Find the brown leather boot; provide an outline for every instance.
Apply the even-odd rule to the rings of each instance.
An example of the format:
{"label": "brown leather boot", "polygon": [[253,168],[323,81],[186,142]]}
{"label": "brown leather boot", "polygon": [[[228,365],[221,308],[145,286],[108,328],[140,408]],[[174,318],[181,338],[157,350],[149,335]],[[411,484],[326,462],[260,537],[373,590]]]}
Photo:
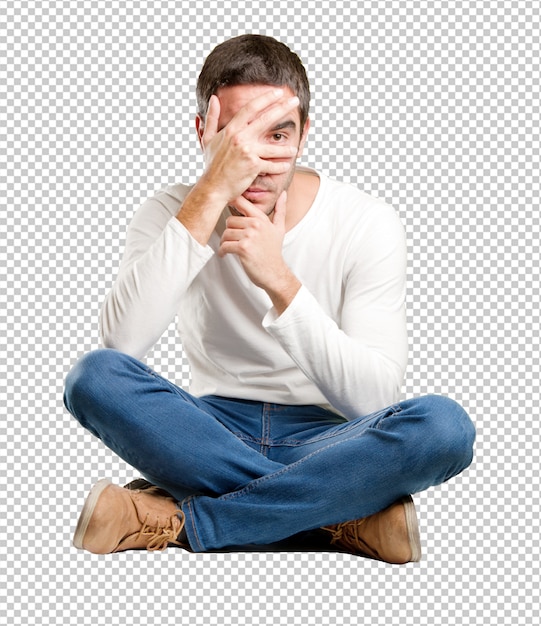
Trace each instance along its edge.
{"label": "brown leather boot", "polygon": [[125,489],[145,491],[171,498],[174,498],[170,493],[163,489],[154,485],[145,479],[143,478],[138,478],[131,481],[122,487]]}
{"label": "brown leather boot", "polygon": [[335,545],[340,549],[359,556],[365,556],[390,563],[399,564],[420,561],[421,557],[420,537],[414,504],[411,496],[405,496],[386,509],[368,517],[322,528],[332,534],[331,544]]}
{"label": "brown leather boot", "polygon": [[111,484],[110,480],[102,479],[94,486],[87,499],[80,516],[74,536],[73,543],[76,548],[84,549],[97,554],[103,554],[133,549],[164,550],[169,544],[182,545],[177,538],[184,525],[184,515],[178,508],[173,498],[165,497],[150,490],[145,491],[125,489]]}

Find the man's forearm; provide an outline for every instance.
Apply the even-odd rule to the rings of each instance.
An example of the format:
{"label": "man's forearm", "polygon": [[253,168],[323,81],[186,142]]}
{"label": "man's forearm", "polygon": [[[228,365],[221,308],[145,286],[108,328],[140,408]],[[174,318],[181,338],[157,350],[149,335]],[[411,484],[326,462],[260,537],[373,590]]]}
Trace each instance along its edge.
{"label": "man's forearm", "polygon": [[190,233],[195,240],[202,245],[207,245],[218,220],[227,203],[220,196],[213,192],[202,182],[195,185],[184,201],[176,217]]}

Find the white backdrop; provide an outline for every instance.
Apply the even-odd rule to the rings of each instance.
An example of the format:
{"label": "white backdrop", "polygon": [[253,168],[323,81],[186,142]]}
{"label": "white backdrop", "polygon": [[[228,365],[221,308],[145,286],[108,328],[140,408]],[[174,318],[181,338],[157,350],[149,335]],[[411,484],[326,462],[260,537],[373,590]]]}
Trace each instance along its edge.
{"label": "white backdrop", "polygon": [[[0,11],[0,66],[1,334],[2,402],[0,620],[11,625],[193,624],[212,625],[398,624],[405,625],[536,624],[539,613],[540,492],[539,415],[540,10],[538,2],[476,2],[408,1],[221,2],[209,1],[4,2]],[[303,162],[393,203],[406,227],[409,246],[408,314],[411,351],[404,396],[441,392],[462,402],[479,429],[474,465],[451,483],[416,496],[422,530],[424,561],[399,567],[339,554],[279,553],[188,554],[178,550],[95,556],[71,548],[71,536],[88,488],[103,475],[121,483],[137,475],[72,420],[62,406],[63,378],[78,356],[98,346],[98,310],[116,274],[128,222],[140,201],[174,181],[193,182],[203,166],[193,129],[195,80],[205,55],[223,39],[248,31],[273,35],[288,44],[304,60],[312,84],[312,127]],[[189,369],[171,329],[149,357],[147,363],[179,384],[188,384]]]}

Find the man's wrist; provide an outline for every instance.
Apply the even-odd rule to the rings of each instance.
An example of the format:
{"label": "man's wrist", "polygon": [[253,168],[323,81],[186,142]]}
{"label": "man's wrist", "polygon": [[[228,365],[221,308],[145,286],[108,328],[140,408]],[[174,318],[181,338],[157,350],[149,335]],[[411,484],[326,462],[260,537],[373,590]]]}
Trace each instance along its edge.
{"label": "man's wrist", "polygon": [[192,189],[184,201],[176,217],[187,229],[198,242],[203,245],[207,244],[219,218],[227,203],[219,194],[203,185],[197,184]]}
{"label": "man's wrist", "polygon": [[269,296],[278,315],[281,315],[289,306],[301,288],[302,284],[294,274],[287,267],[284,272],[278,275],[272,283],[265,287],[265,290]]}

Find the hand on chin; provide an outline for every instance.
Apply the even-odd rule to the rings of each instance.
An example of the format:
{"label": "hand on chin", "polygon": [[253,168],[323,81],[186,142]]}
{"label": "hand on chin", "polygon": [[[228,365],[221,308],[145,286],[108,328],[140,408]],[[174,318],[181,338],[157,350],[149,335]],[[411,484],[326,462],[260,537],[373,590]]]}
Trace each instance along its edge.
{"label": "hand on chin", "polygon": [[241,195],[228,205],[228,207],[232,215],[241,216],[243,217],[252,213],[253,210],[256,209],[264,213],[270,218],[274,212],[274,204],[270,206],[249,200],[243,195]]}

